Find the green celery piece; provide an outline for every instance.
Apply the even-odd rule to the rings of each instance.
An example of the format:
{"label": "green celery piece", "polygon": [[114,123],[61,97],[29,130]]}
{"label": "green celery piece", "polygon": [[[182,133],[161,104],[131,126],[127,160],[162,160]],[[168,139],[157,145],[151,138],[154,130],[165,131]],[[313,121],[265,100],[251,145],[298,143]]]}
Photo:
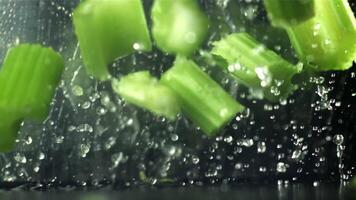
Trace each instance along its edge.
{"label": "green celery piece", "polygon": [[171,120],[174,120],[180,112],[180,108],[175,95],[170,89],[163,85],[159,83],[158,79],[152,77],[148,71],[140,71],[128,75],[119,80],[114,79],[113,84],[113,89],[126,101],[135,105],[146,109],[160,116],[164,116]]}
{"label": "green celery piece", "polygon": [[243,111],[244,107],[238,103],[213,80],[192,61],[182,57],[177,57],[173,67],[163,74],[160,82],[170,88],[175,93],[179,100],[182,110],[195,124],[201,128],[201,130],[209,136],[213,136],[224,126],[235,117],[236,113]]}
{"label": "green celery piece", "polygon": [[264,4],[268,14],[269,19],[274,26],[283,27],[291,25],[298,24],[307,20],[315,16],[315,0],[264,0]]}
{"label": "green celery piece", "polygon": [[255,93],[263,94],[263,97],[273,102],[278,102],[279,100],[287,98],[296,88],[296,86],[292,84],[292,80],[293,76],[301,71],[301,65],[296,66],[292,65],[274,52],[265,48],[264,45],[256,41],[256,40],[246,33],[234,33],[213,44],[214,47],[211,53],[220,59],[225,59],[226,64],[221,65],[224,62],[219,62],[221,66],[224,70],[238,80],[242,84],[250,88]]}
{"label": "green celery piece", "polygon": [[349,69],[352,65],[352,61],[356,59],[356,21],[352,11],[347,1],[348,0],[315,0],[315,17],[303,23],[297,25],[289,26],[287,30],[289,36],[292,44],[297,53],[298,57],[304,62],[316,66],[317,69],[321,71],[332,70],[344,70]]}
{"label": "green celery piece", "polygon": [[110,76],[107,66],[116,59],[138,51],[151,51],[151,42],[144,12],[141,0],[86,0],[79,5],[75,10],[73,16],[73,21],[77,37],[79,41],[81,52],[87,72],[100,80],[107,80]]}
{"label": "green celery piece", "polygon": [[49,112],[50,104],[54,95],[56,87],[59,83],[64,66],[64,62],[61,56],[49,48],[46,48],[39,45],[23,44],[10,49],[7,54],[0,72],[0,115],[1,117],[5,116],[4,119],[0,119],[0,128],[1,126],[0,140],[2,140],[0,149],[8,147],[12,145],[7,141],[13,141],[16,135],[20,122],[24,119],[30,119],[38,121],[44,120],[47,116]]}
{"label": "green celery piece", "polygon": [[0,72],[0,112],[17,113],[22,117],[41,121],[41,120],[45,119],[49,111],[49,106],[54,95],[55,89],[59,82],[64,66],[64,62],[61,56],[49,48],[46,48],[39,45],[23,44],[9,50],[5,58],[3,66]]}
{"label": "green celery piece", "polygon": [[188,56],[192,55],[201,46],[207,35],[208,27],[209,25],[207,17],[200,9],[196,0],[155,0],[152,10],[152,18],[153,24],[152,31],[153,37],[158,47],[166,53]]}

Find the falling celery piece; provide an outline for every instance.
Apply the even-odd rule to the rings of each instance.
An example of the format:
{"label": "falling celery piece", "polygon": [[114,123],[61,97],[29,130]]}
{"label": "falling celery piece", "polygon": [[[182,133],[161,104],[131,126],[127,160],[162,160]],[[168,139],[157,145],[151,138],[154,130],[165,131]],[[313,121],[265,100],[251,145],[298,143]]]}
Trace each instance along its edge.
{"label": "falling celery piece", "polygon": [[271,22],[274,26],[283,27],[294,24],[298,24],[307,20],[315,16],[315,0],[264,0],[264,4],[267,11],[268,16]]}
{"label": "falling celery piece", "polygon": [[195,124],[201,128],[201,130],[209,136],[213,136],[235,116],[239,112],[243,111],[244,107],[238,103],[227,93],[213,80],[193,62],[182,57],[177,57],[173,67],[163,74],[160,82],[170,88],[175,93],[179,100],[182,110]]}
{"label": "falling celery piece", "polygon": [[180,111],[180,108],[176,97],[172,91],[167,87],[159,83],[158,79],[150,75],[148,71],[142,71],[140,72],[136,72],[128,75],[119,80],[114,79],[113,84],[113,89],[126,101],[135,105],[146,109],[160,116],[164,116],[172,120],[176,118]]}
{"label": "falling celery piece", "polygon": [[314,65],[321,71],[332,70],[344,70],[349,69],[352,65],[352,61],[356,59],[356,21],[352,11],[347,1],[348,0],[315,0],[315,17],[303,23],[287,27],[287,31],[293,46],[298,56],[303,62]]}
{"label": "falling celery piece", "polygon": [[59,82],[64,66],[64,62],[61,56],[51,49],[43,47],[39,45],[23,44],[9,50],[5,58],[3,66],[0,72],[0,100],[0,112],[17,113],[22,117],[37,120],[43,120],[48,115],[50,103],[54,95],[55,89]]}
{"label": "falling celery piece", "polygon": [[222,68],[228,73],[238,80],[242,84],[250,88],[254,93],[258,93],[260,95],[254,95],[259,97],[262,92],[263,97],[274,102],[287,98],[296,88],[296,86],[292,84],[292,80],[293,76],[301,71],[301,65],[294,66],[272,51],[265,48],[264,45],[256,41],[256,40],[246,33],[235,33],[228,36],[219,41],[214,43],[214,47],[212,51],[213,55],[220,59],[224,59],[227,63],[221,64],[224,62],[219,62]]}
{"label": "falling celery piece", "polygon": [[192,55],[201,46],[207,35],[208,27],[209,23],[207,17],[200,9],[197,0],[155,0],[152,10],[152,18],[153,24],[152,31],[153,37],[158,47],[166,53],[183,55],[188,56]]}
{"label": "falling celery piece", "polygon": [[81,54],[88,73],[101,80],[107,80],[109,77],[108,65],[116,59],[128,55],[137,51],[151,51],[151,43],[146,21],[142,3],[141,0],[84,0],[75,10],[73,16],[73,22],[75,27],[75,31],[80,45]]}
{"label": "falling celery piece", "polygon": [[10,148],[14,142],[20,123],[23,119],[31,119],[37,121],[41,121],[45,119],[49,112],[49,108],[57,85],[58,85],[64,66],[64,62],[61,56],[49,48],[46,48],[39,45],[23,44],[13,48],[8,51],[0,72],[0,116],[0,150]]}

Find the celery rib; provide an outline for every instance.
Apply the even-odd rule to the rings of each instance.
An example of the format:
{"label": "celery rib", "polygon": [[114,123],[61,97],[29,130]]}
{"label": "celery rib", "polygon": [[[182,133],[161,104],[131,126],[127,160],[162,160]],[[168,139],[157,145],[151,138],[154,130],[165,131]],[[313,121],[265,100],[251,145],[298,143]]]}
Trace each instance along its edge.
{"label": "celery rib", "polygon": [[272,51],[269,50],[246,33],[235,33],[227,36],[220,41],[214,43],[214,47],[212,51],[212,54],[226,60],[227,65],[221,66],[226,72],[236,78],[241,83],[245,85],[254,91],[261,91],[266,99],[275,102],[287,97],[295,90],[296,86],[292,84],[292,77],[301,71],[301,67],[297,66],[294,66]]}
{"label": "celery rib", "polygon": [[167,86],[175,93],[179,100],[179,102],[183,112],[205,133],[210,136],[214,135],[239,112],[243,111],[244,107],[238,103],[227,93],[213,80],[193,62],[182,57],[177,57],[173,67],[163,74],[161,79],[161,83]]}
{"label": "celery rib", "polygon": [[148,30],[145,16],[141,0],[100,0],[85,0],[75,10],[73,14],[73,22],[75,27],[75,31],[79,42],[82,56],[88,73],[101,80],[106,80],[110,77],[107,66],[116,59],[130,54],[136,51],[151,51],[151,42]]}
{"label": "celery rib", "polygon": [[264,4],[268,14],[269,19],[274,26],[281,27],[298,24],[307,20],[315,16],[315,0],[264,0]]}
{"label": "celery rib", "polygon": [[292,25],[286,28],[292,44],[299,58],[304,62],[316,66],[317,69],[321,71],[332,70],[344,70],[348,69],[352,66],[352,62],[356,59],[356,20],[348,3],[347,0],[315,0],[315,17],[303,23],[296,25]]}
{"label": "celery rib", "polygon": [[157,115],[166,117],[171,120],[174,120],[180,112],[180,108],[174,94],[170,89],[163,85],[159,83],[158,79],[150,75],[148,71],[143,71],[130,74],[124,77],[120,80],[114,80],[112,85],[114,90],[126,101],[135,105],[149,110]]}
{"label": "celery rib", "polygon": [[[20,124],[23,119],[30,119],[40,121],[44,120],[47,116],[49,112],[50,103],[54,95],[55,89],[59,82],[64,66],[64,62],[61,56],[51,49],[43,47],[39,45],[23,44],[10,49],[7,54],[0,72],[0,141],[0,151],[10,148],[16,137]],[[1,118],[5,116],[6,119]]]}
{"label": "celery rib", "polygon": [[202,44],[206,37],[209,23],[207,17],[200,9],[196,0],[155,0],[152,10],[152,18],[153,24],[152,31],[153,37],[158,47],[166,53],[188,56],[192,55]]}

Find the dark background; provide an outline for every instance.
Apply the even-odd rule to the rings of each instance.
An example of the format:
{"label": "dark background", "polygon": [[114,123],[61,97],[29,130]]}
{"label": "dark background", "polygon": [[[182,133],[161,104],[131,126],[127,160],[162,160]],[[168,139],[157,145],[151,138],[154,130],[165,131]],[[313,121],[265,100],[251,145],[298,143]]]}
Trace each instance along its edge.
{"label": "dark background", "polygon": [[[47,156],[41,164],[40,172],[28,178],[18,177],[16,181],[0,183],[0,188],[11,188],[27,183],[23,188],[47,189],[53,186],[57,187],[66,185],[103,187],[108,184],[118,188],[135,187],[152,184],[157,179],[162,179],[162,166],[171,163],[168,176],[171,181],[156,183],[160,186],[203,185],[253,183],[284,181],[311,183],[316,182],[339,182],[341,178],[347,180],[355,173],[356,159],[355,139],[356,117],[356,96],[351,95],[356,92],[355,64],[350,70],[339,72],[328,72],[320,75],[326,79],[320,86],[332,88],[328,95],[328,99],[335,99],[332,111],[328,110],[315,111],[311,106],[321,99],[315,92],[318,85],[314,84],[298,91],[289,99],[287,105],[271,104],[264,101],[249,100],[246,88],[239,86],[236,98],[251,110],[238,122],[234,121],[227,128],[221,139],[208,139],[199,132],[186,125],[187,121],[183,118],[176,122],[176,131],[179,135],[179,141],[166,144],[161,149],[149,145],[171,137],[163,131],[167,125],[143,110],[135,111],[146,124],[154,124],[143,126],[143,131],[139,132],[136,140],[141,146],[128,143],[132,130],[126,128],[118,138],[114,149],[107,151],[90,151],[84,160],[73,154],[83,137],[93,140],[106,140],[110,135],[98,139],[90,136],[79,137],[67,132],[67,127],[75,121],[91,121],[84,113],[75,111],[65,94],[65,89],[61,88],[57,91],[56,102],[51,117],[58,126],[52,127],[48,121],[41,125],[30,122],[24,125],[31,130],[44,126],[51,132],[65,136],[65,145],[59,146],[53,145],[53,138],[47,131],[45,136],[40,134],[36,137],[42,142],[33,148],[19,145],[18,150],[28,158],[36,157],[39,149]],[[7,41],[14,41],[17,35],[21,35],[20,41],[37,42],[51,46],[64,54],[76,44],[63,42],[74,40],[69,14],[78,2],[57,0],[0,1],[0,5],[12,7],[18,14],[0,13],[1,19],[8,19],[0,23],[0,31],[8,32],[2,40]],[[219,28],[220,32],[240,31],[242,27],[261,41],[267,33],[270,37],[263,42],[273,50],[276,41],[282,46],[280,54],[293,63],[295,58],[285,33],[281,30],[270,28],[264,12],[259,3],[253,1],[248,4],[243,1],[230,1],[225,12],[221,13],[221,17],[232,19],[227,22],[219,18],[219,10],[212,5],[212,1],[200,1],[214,23],[227,23]],[[171,146],[181,147],[184,155],[194,155],[200,159],[197,165],[193,164],[189,156],[168,160],[163,149]],[[169,66],[173,58],[162,54],[156,48],[154,52],[159,56],[147,62],[161,62],[163,64],[150,68],[153,73],[158,74]],[[336,144],[326,140],[327,136],[331,138],[338,134],[343,135],[345,149],[341,161],[336,157]],[[112,170],[108,170],[112,156],[118,150],[128,156],[127,161]],[[132,56],[114,63],[111,72],[118,77],[127,72],[127,68],[114,66],[132,62]],[[243,12],[247,5],[256,5],[260,12],[254,20],[245,20]],[[242,147],[242,153],[236,153],[236,143],[242,140],[251,138],[255,141],[253,148]],[[299,162],[291,159],[292,151],[307,146],[303,153],[304,157]],[[255,144],[259,141],[266,142],[267,149],[265,154],[257,153]],[[279,161],[289,165],[284,174],[276,172],[276,166]],[[110,91],[110,85],[105,82],[96,86],[102,91]],[[12,158],[16,152],[1,156],[0,164],[4,164],[7,158]],[[221,81],[222,75],[213,68],[207,70],[216,75],[215,79]],[[139,171],[144,171],[149,180],[144,181],[140,180]],[[301,144],[295,145],[296,140],[293,135],[304,139]],[[145,55],[134,55],[143,62],[148,60]],[[24,166],[16,166],[13,170],[17,175]],[[242,26],[236,29],[231,28],[230,21]],[[5,48],[0,49],[0,64],[5,52]],[[280,107],[266,112],[265,106]],[[109,115],[106,124],[111,125],[113,117]],[[147,11],[153,1],[145,1]],[[218,39],[220,34],[211,34],[211,38]],[[236,170],[236,163],[241,163],[242,169]],[[62,108],[69,114],[59,115]],[[231,88],[231,83],[224,85],[227,89]],[[261,166],[266,168],[265,173],[260,171]],[[335,106],[335,102],[341,102],[339,107]],[[123,112],[132,112],[131,107]],[[340,163],[344,165],[343,169],[338,168]],[[231,136],[232,142],[225,142]],[[283,159],[276,159],[280,153]],[[141,66],[137,66],[134,70],[139,70]],[[350,3],[355,10],[355,3]],[[321,162],[320,157],[326,158]],[[40,182],[45,183],[41,187]]]}

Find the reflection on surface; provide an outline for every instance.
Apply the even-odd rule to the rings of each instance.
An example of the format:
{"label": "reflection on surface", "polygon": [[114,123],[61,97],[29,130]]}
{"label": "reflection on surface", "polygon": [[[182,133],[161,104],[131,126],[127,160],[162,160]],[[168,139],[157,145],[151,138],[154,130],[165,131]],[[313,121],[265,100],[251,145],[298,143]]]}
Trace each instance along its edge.
{"label": "reflection on surface", "polygon": [[45,200],[49,199],[54,200],[60,200],[64,199],[69,200],[75,199],[82,200],[128,200],[133,199],[137,200],[146,199],[153,199],[158,200],[162,199],[179,200],[193,199],[196,200],[227,200],[231,199],[250,200],[258,199],[269,200],[282,200],[286,199],[291,200],[303,200],[307,199],[314,200],[332,200],[355,199],[352,197],[356,197],[356,191],[351,189],[346,186],[331,184],[321,184],[317,185],[313,184],[292,184],[285,182],[273,185],[242,185],[230,187],[226,185],[223,185],[219,187],[207,187],[167,188],[161,189],[145,188],[120,191],[115,191],[110,188],[104,188],[97,191],[90,191],[85,192],[81,191],[71,191],[71,189],[65,188],[53,191],[41,192],[32,191],[28,192],[20,191],[0,192],[0,200],[7,200],[13,199],[20,200],[25,200],[29,199],[34,200]]}

